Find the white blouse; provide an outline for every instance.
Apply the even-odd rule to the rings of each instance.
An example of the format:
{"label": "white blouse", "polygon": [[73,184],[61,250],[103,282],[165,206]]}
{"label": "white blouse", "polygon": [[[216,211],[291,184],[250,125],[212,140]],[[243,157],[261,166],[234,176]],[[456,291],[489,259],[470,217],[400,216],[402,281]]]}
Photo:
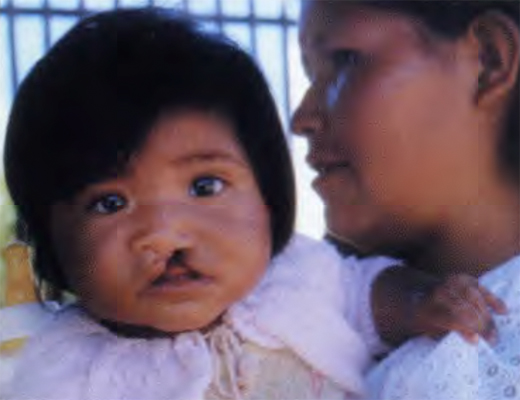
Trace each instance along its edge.
{"label": "white blouse", "polygon": [[368,382],[372,400],[501,400],[520,399],[520,255],[481,277],[480,283],[506,302],[509,311],[508,315],[498,315],[494,317],[498,332],[498,343],[490,344],[482,339],[476,345],[468,344],[458,333],[451,333],[441,340],[436,341],[423,337],[411,340],[392,353],[369,373]]}

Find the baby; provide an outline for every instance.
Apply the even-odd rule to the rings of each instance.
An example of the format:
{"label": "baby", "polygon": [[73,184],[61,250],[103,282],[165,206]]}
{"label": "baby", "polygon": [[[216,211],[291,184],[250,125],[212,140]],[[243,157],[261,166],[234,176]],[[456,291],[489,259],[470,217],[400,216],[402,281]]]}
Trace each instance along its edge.
{"label": "baby", "polygon": [[[383,348],[371,319],[371,282],[393,263],[386,258],[342,259],[329,245],[293,235],[295,201],[292,170],[281,124],[264,78],[248,55],[224,38],[202,32],[187,18],[159,10],[108,11],[85,19],[67,33],[35,67],[20,88],[11,114],[6,144],[5,165],[9,189],[28,230],[35,253],[34,268],[41,279],[58,290],[72,292],[78,301],[59,310],[31,337],[15,360],[12,377],[0,389],[1,400],[69,400],[310,399],[354,399],[363,397],[363,373],[375,353]],[[382,280],[377,286],[386,294],[394,283]]]}

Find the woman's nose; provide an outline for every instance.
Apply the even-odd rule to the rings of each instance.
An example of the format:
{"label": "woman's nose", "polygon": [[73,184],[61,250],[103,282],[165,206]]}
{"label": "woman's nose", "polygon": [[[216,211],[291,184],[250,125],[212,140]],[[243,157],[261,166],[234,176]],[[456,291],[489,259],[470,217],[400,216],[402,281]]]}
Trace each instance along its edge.
{"label": "woman's nose", "polygon": [[135,230],[132,235],[131,241],[131,245],[134,251],[142,253],[152,253],[157,256],[162,257],[169,257],[176,251],[186,250],[190,248],[194,245],[195,233],[194,231],[196,223],[197,213],[189,209],[190,205],[168,204],[160,205],[141,205],[134,216],[136,219]]}
{"label": "woman's nose", "polygon": [[291,129],[294,134],[304,136],[311,136],[323,130],[324,122],[319,100],[318,91],[312,85],[307,91],[294,113],[291,119]]}

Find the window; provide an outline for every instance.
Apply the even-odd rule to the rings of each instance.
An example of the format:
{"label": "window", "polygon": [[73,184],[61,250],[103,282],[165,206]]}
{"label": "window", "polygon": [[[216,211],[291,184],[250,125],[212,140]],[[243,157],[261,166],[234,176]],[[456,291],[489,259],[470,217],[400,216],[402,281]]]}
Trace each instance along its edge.
{"label": "window", "polygon": [[[287,132],[290,114],[303,94],[307,84],[300,63],[296,22],[301,0],[0,0],[0,59],[4,60],[0,65],[0,151],[3,147],[3,135],[11,102],[17,86],[35,62],[57,40],[80,18],[93,12],[117,8],[147,6],[176,7],[187,11],[198,18],[209,29],[223,32],[232,38],[255,57],[269,81]],[[298,230],[316,237],[321,236],[323,231],[322,212],[321,204],[312,191],[309,184],[312,174],[305,164],[304,159],[306,149],[304,140],[288,137],[294,157],[298,180]],[[0,194],[0,206],[3,201]]]}

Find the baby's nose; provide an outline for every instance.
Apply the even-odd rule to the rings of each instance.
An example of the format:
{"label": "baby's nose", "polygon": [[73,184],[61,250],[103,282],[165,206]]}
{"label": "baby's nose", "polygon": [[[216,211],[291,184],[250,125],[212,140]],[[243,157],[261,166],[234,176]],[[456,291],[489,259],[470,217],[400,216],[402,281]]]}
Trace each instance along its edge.
{"label": "baby's nose", "polygon": [[174,252],[186,250],[194,246],[195,242],[197,221],[197,213],[187,205],[161,204],[163,205],[143,205],[139,206],[140,210],[136,214],[136,221],[135,230],[132,236],[131,245],[134,251],[144,254],[152,254],[159,257],[164,258],[170,257]]}

